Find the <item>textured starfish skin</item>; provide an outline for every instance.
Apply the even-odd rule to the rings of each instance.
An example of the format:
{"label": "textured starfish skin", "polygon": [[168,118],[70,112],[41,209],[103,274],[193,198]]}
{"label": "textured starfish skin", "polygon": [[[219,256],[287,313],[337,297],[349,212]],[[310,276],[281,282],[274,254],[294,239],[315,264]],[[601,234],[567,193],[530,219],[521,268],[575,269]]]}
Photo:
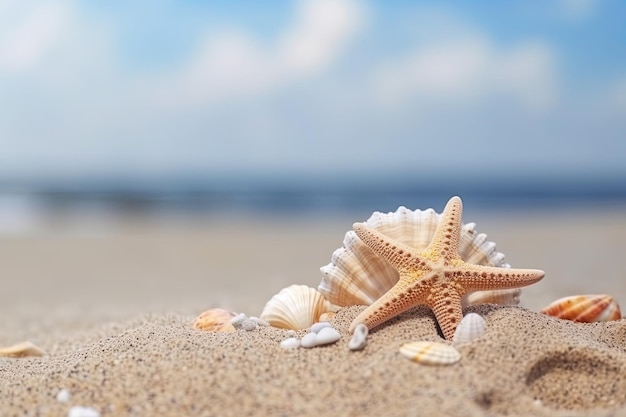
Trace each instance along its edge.
{"label": "textured starfish skin", "polygon": [[445,338],[451,340],[457,326],[462,318],[461,298],[464,294],[479,290],[492,290],[517,288],[533,284],[543,278],[544,272],[540,270],[504,268],[477,265],[466,263],[459,257],[458,250],[462,220],[462,203],[460,197],[452,197],[446,205],[432,240],[428,247],[421,251],[396,241],[377,231],[369,228],[363,223],[354,223],[353,228],[358,237],[377,254],[388,261],[399,273],[398,283],[355,318],[350,327],[351,333],[359,323],[363,323],[370,329],[379,325],[413,307],[422,304],[429,306],[433,311]]}

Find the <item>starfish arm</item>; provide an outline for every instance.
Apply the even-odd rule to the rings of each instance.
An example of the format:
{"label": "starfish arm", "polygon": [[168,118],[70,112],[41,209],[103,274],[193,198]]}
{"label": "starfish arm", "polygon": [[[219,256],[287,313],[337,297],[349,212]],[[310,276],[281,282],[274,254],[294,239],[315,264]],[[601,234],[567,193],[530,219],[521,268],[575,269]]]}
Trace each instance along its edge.
{"label": "starfish arm", "polygon": [[363,223],[354,223],[353,229],[359,238],[378,255],[386,260],[399,272],[405,269],[409,264],[420,261],[417,258],[415,249],[409,246],[395,240],[375,230],[368,227]]}
{"label": "starfish arm", "polygon": [[371,329],[404,312],[417,305],[425,303],[425,298],[428,288],[424,285],[416,284],[408,285],[406,280],[401,277],[399,282],[387,292],[358,315],[351,324],[349,331],[352,333],[358,324],[364,324]]}
{"label": "starfish arm", "polygon": [[434,312],[437,322],[439,325],[446,340],[452,340],[455,331],[463,316],[461,302],[461,297],[459,293],[450,288],[445,292],[449,295],[444,296],[439,292],[430,296],[428,304]]}
{"label": "starfish arm", "polygon": [[535,283],[541,280],[545,274],[543,270],[529,269],[504,268],[469,264],[465,263],[455,274],[455,281],[462,286],[465,292],[469,292],[481,290],[493,290],[517,288],[527,286]]}
{"label": "starfish arm", "polygon": [[459,258],[458,249],[460,241],[460,235],[462,224],[462,201],[458,196],[454,196],[449,200],[444,209],[430,244],[425,251],[429,252],[434,260],[442,257],[445,261],[443,262],[447,264],[449,260]]}

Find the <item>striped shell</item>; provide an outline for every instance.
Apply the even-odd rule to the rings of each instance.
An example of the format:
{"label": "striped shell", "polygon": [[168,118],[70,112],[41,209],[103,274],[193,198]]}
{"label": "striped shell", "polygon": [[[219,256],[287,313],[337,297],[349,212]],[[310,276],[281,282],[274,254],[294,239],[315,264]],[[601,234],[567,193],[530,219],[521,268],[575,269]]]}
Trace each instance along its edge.
{"label": "striped shell", "polygon": [[235,331],[235,327],[231,324],[230,320],[235,317],[235,313],[219,308],[214,308],[206,311],[199,315],[194,324],[194,328],[200,330],[216,332],[228,332]]}
{"label": "striped shell", "polygon": [[325,313],[336,310],[336,307],[326,300],[319,291],[304,285],[292,285],[283,289],[266,303],[260,317],[272,326],[286,329],[299,330],[308,328],[313,324],[320,321],[320,317]]}
{"label": "striped shell", "polygon": [[617,301],[608,295],[579,295],[566,297],[556,300],[540,311],[541,313],[562,319],[587,323],[608,321],[621,319],[621,312]]}
{"label": "striped shell", "polygon": [[[320,269],[322,273],[322,281],[317,288],[331,303],[339,306],[362,305],[370,305],[390,289],[399,279],[398,273],[388,262],[377,255],[357,237],[353,231],[348,231],[345,235],[342,247],[334,251],[330,263]],[[383,213],[375,211],[365,223],[369,227],[377,230],[403,243],[420,250],[425,249],[431,241],[441,216],[432,209],[413,211],[401,206],[395,212]],[[495,243],[488,241],[485,234],[475,232],[475,223],[468,223],[462,226],[459,253],[462,259],[469,263],[509,268],[509,264],[505,263],[503,254],[496,251]],[[463,300],[463,305],[486,302],[508,304],[518,304],[521,290],[516,288],[511,290],[481,291],[469,294]]]}
{"label": "striped shell", "polygon": [[437,342],[425,341],[417,341],[402,345],[399,351],[405,357],[414,362],[426,365],[450,365],[459,361],[461,357],[460,353],[452,345]]}
{"label": "striped shell", "polygon": [[484,334],[486,327],[485,319],[481,316],[475,313],[469,313],[464,316],[454,332],[453,341],[454,344],[460,344],[472,342],[480,337]]}

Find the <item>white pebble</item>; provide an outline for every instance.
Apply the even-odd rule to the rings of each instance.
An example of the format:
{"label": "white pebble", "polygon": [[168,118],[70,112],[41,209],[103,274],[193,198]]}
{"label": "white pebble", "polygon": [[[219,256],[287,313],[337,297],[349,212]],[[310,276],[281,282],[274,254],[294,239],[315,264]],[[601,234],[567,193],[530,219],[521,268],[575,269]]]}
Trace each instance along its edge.
{"label": "white pebble", "polygon": [[263,326],[269,326],[269,323],[268,323],[264,320],[257,317],[252,316],[248,318],[253,321],[258,324],[256,325]]}
{"label": "white pebble", "polygon": [[340,333],[335,329],[331,327],[326,327],[322,329],[317,334],[316,341],[317,345],[321,345],[333,343],[338,341],[341,337]]}
{"label": "white pebble", "polygon": [[235,328],[240,328],[243,321],[247,319],[247,315],[246,317],[245,313],[240,313],[231,319],[230,322]]}
{"label": "white pebble", "polygon": [[361,350],[365,347],[367,339],[368,331],[368,327],[363,323],[357,325],[355,329],[351,339],[348,345],[348,348],[353,351],[357,350]]}
{"label": "white pebble", "polygon": [[313,324],[311,327],[311,332],[316,333],[318,333],[321,329],[332,326],[327,322],[320,322]]}
{"label": "white pebble", "polygon": [[303,337],[302,338],[300,343],[302,347],[306,348],[310,348],[315,347],[318,343],[317,338],[318,334],[312,332],[307,334]]}
{"label": "white pebble", "polygon": [[68,413],[68,417],[100,417],[100,413],[96,410],[90,407],[75,406],[70,409]]}
{"label": "white pebble", "polygon": [[61,389],[57,394],[56,398],[58,402],[65,403],[69,402],[71,396],[70,395],[69,391],[68,391],[65,389]]}
{"label": "white pebble", "polygon": [[251,331],[257,329],[258,325],[256,322],[250,319],[246,319],[241,322],[241,328],[242,328],[247,331]]}
{"label": "white pebble", "polygon": [[280,343],[280,347],[284,349],[294,349],[299,347],[300,346],[300,342],[297,338],[293,337],[291,337],[284,340]]}

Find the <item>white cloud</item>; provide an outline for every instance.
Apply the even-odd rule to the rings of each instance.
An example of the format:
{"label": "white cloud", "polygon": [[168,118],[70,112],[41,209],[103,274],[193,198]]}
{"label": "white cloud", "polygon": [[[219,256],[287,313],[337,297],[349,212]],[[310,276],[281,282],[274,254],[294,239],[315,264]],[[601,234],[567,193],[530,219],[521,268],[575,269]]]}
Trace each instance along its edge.
{"label": "white cloud", "polygon": [[51,2],[33,3],[25,2],[20,4],[9,1],[3,5],[5,16],[21,15],[22,17],[11,21],[7,18],[0,20],[3,27],[0,31],[0,71],[12,73],[17,73],[30,70],[37,67],[53,50],[66,33],[66,28],[70,19],[70,10],[65,2]]}
{"label": "white cloud", "polygon": [[175,103],[190,101],[209,102],[235,96],[247,96],[269,91],[297,80],[320,74],[329,69],[359,32],[364,23],[365,12],[361,4],[353,0],[302,0],[298,4],[294,21],[280,37],[269,45],[259,43],[250,34],[236,30],[208,35],[191,60],[176,75],[168,74],[164,79],[165,89],[161,94],[160,101]]}
{"label": "white cloud", "polygon": [[401,103],[407,100],[415,100],[459,105],[476,103],[487,97],[495,95],[502,95],[513,99],[530,109],[543,109],[554,104],[556,97],[555,59],[549,47],[537,42],[522,43],[511,49],[504,51],[499,50],[490,39],[474,34],[466,34],[466,36],[423,44],[405,56],[387,64],[376,71],[374,85],[381,102],[389,104]]}

